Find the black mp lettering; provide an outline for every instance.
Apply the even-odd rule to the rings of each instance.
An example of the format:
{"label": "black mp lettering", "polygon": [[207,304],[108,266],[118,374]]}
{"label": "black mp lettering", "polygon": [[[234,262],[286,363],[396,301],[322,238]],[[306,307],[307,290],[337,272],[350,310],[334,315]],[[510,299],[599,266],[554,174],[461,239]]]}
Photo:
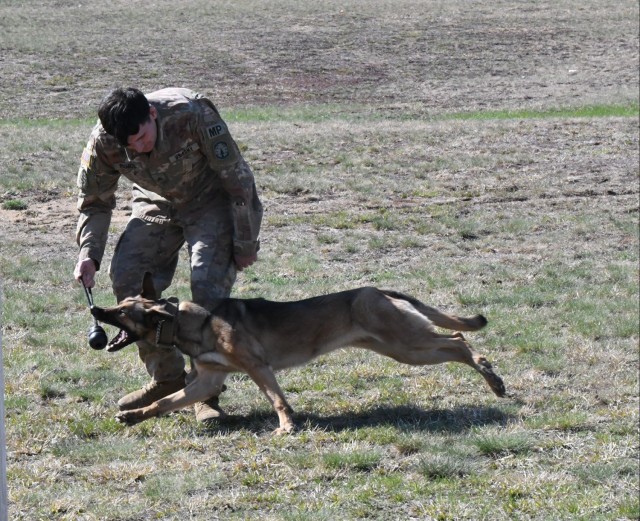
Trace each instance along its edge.
{"label": "black mp lettering", "polygon": [[218,136],[224,132],[224,128],[222,124],[217,124],[207,128],[207,131],[210,138],[212,138]]}

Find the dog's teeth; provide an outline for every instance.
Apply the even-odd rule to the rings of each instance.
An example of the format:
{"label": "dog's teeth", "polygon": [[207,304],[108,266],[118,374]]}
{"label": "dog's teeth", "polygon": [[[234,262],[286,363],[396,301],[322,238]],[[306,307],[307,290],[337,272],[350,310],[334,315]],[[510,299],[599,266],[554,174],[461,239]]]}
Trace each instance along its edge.
{"label": "dog's teeth", "polygon": [[107,352],[113,352],[118,351],[138,340],[138,337],[123,329],[121,329],[111,341],[107,347]]}

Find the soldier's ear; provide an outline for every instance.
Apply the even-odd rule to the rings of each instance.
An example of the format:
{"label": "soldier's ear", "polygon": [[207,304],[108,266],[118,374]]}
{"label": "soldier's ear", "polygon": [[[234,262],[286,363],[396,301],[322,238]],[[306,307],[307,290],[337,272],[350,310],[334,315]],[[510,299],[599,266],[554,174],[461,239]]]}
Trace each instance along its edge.
{"label": "soldier's ear", "polygon": [[142,286],[141,297],[151,300],[157,300],[157,296],[153,282],[152,274],[149,272],[145,272],[143,279]]}

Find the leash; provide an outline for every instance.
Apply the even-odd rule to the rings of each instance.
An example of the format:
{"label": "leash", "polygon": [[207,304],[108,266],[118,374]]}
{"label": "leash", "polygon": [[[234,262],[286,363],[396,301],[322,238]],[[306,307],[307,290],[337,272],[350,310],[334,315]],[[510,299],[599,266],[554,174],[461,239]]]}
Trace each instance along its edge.
{"label": "leash", "polygon": [[82,283],[88,303],[90,308],[94,306],[93,297],[91,290],[91,288],[89,288],[84,284],[83,280]]}

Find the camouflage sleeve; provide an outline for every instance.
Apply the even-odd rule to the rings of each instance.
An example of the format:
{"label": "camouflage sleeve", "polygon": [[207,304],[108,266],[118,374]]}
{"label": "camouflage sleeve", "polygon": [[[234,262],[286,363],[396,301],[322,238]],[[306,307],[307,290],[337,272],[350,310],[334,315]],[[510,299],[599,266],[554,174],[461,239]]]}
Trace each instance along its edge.
{"label": "camouflage sleeve", "polygon": [[113,209],[116,202],[115,194],[120,174],[106,163],[101,153],[99,141],[93,135],[83,151],[77,180],[78,192],[78,200],[77,207],[80,213],[76,233],[76,241],[80,248],[79,259],[91,258],[95,260],[99,268],[104,253]]}
{"label": "camouflage sleeve", "polygon": [[256,189],[253,172],[242,156],[226,125],[213,105],[203,97],[200,101],[203,109],[199,119],[197,132],[203,152],[207,157],[210,168],[218,175],[224,188],[231,197],[234,225],[234,256],[253,256],[259,249],[259,242],[258,238],[263,214],[263,208]]}
{"label": "camouflage sleeve", "polygon": [[226,189],[232,196],[232,208],[234,224],[234,256],[253,256],[259,249],[259,242],[258,238],[263,214],[263,208],[256,189],[253,174],[249,166],[244,160],[240,159],[234,168],[221,172],[220,176]]}

